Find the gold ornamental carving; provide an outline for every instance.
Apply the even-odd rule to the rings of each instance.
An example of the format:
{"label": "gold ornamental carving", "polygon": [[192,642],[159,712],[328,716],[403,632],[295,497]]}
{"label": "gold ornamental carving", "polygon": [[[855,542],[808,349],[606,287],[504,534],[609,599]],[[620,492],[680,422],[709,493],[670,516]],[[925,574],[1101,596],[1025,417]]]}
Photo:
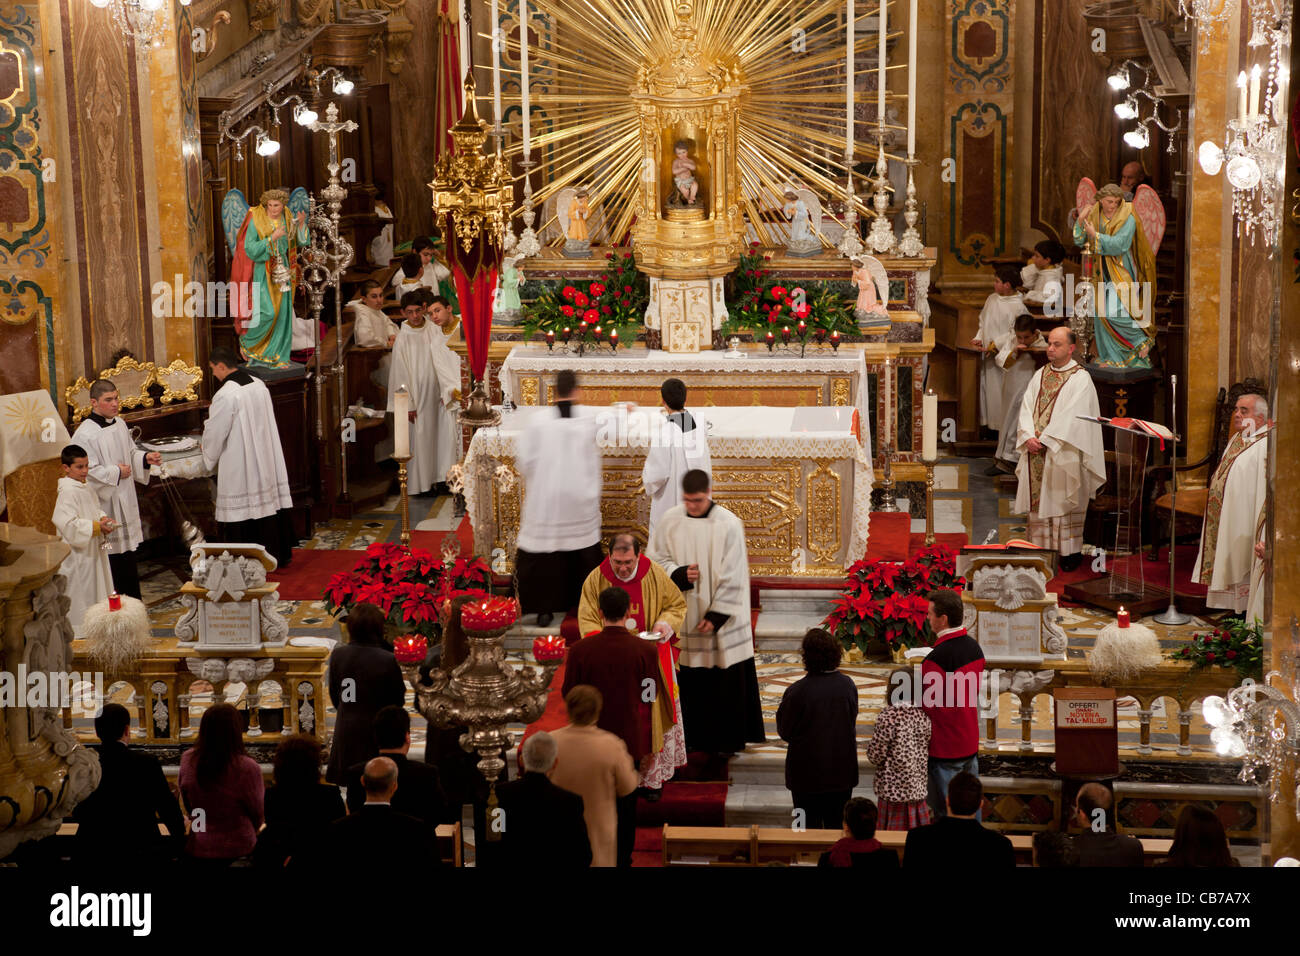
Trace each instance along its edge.
{"label": "gold ornamental carving", "polygon": [[816,469],[807,478],[807,492],[809,516],[806,536],[809,549],[819,564],[833,563],[841,547],[840,523],[841,519],[841,478],[831,467],[829,459],[815,459]]}
{"label": "gold ornamental carving", "polygon": [[400,73],[404,65],[407,49],[412,39],[415,27],[406,14],[407,0],[354,0],[361,10],[372,10],[387,14],[387,33],[385,47],[387,55],[387,68],[389,73],[395,75]]}
{"label": "gold ornamental carving", "polygon": [[534,377],[528,377],[520,379],[520,388],[522,404],[526,406],[535,406],[539,404],[539,379]]}
{"label": "gold ornamental carving", "polygon": [[832,398],[832,406],[846,406],[851,403],[850,392],[850,383],[848,379],[844,378],[835,378],[831,380]]}
{"label": "gold ornamental carving", "polygon": [[488,135],[488,124],[477,115],[474,73],[468,72],[464,83],[465,100],[470,107],[451,129],[455,145],[454,151],[443,155],[436,163],[434,180],[429,184],[433,194],[432,203],[435,219],[440,220],[450,213],[456,239],[467,255],[482,236],[498,246],[502,243],[513,204],[513,186],[509,169],[501,155],[486,155],[482,149]]}

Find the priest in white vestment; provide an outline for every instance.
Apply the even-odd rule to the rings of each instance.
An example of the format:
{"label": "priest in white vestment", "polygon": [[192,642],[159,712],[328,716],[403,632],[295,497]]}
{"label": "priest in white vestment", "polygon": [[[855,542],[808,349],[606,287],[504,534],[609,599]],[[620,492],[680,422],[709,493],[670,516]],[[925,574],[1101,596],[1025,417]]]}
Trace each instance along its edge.
{"label": "priest in white vestment", "polygon": [[652,435],[642,474],[642,483],[651,498],[648,534],[652,536],[659,519],[671,508],[680,503],[681,480],[688,470],[699,469],[711,475],[711,458],[708,446],[706,426],[696,420],[685,408],[687,389],[680,379],[670,378],[661,385],[661,396],[668,415],[665,421]]}
{"label": "priest in white vestment", "polygon": [[1019,419],[1017,449],[1021,454],[1017,467],[1018,487],[1014,513],[1028,515],[1028,539],[1037,546],[1059,551],[1062,570],[1071,570],[1079,565],[1087,506],[1106,479],[1101,425],[1079,417],[1099,415],[1099,400],[1091,376],[1073,359],[1078,337],[1064,326],[1050,330],[1047,348],[1048,364],[1034,374],[1024,394]]}
{"label": "priest in white vestment", "polygon": [[603,561],[601,545],[602,454],[596,442],[601,420],[579,405],[581,394],[574,372],[562,368],[556,378],[554,415],[530,426],[519,441],[515,466],[523,481],[523,511],[517,538],[516,575],[519,600],[523,614],[537,613],[539,626],[549,626],[556,612],[565,614],[578,606],[583,583],[591,571]]}
{"label": "priest in white vestment", "polygon": [[[410,396],[410,460],[407,465],[408,491],[413,494],[425,494],[445,483],[447,472],[459,458],[459,428],[454,411],[460,396],[460,360],[448,347],[445,339],[427,319],[422,294],[418,290],[404,294],[402,300],[403,323],[394,345],[389,373],[387,410],[392,413],[397,389],[405,386]],[[434,308],[449,311],[444,299],[437,298]]]}
{"label": "priest in white vestment", "polygon": [[91,606],[107,599],[113,588],[108,558],[102,546],[106,536],[112,534],[116,524],[106,513],[97,494],[87,481],[89,467],[87,450],[72,443],[63,449],[61,458],[64,474],[58,481],[57,499],[51,520],[59,536],[72,549],[60,568],[67,581],[65,592],[70,600],[68,615],[75,637],[81,638],[85,612]]}
{"label": "priest in white vestment", "polygon": [[687,612],[681,635],[679,682],[687,750],[729,755],[743,750],[748,742],[763,742],[765,737],[754,658],[750,600],[750,582],[744,524],[739,517],[712,501],[710,477],[703,471],[691,470],[682,479],[682,503],[668,510],[659,522],[646,550],[650,559],[662,565],[687,600]]}
{"label": "priest in white vestment", "polygon": [[981,312],[977,334],[971,345],[984,351],[980,364],[980,425],[996,430],[1002,425],[1004,414],[1002,397],[1003,374],[994,357],[995,343],[1012,332],[1016,317],[1026,312],[1025,306],[1015,287],[1019,280],[1019,271],[1013,266],[998,266],[995,276],[993,293],[989,295]]}
{"label": "priest in white vestment", "polygon": [[141,594],[135,553],[142,540],[142,531],[135,483],[146,485],[150,478],[149,466],[161,463],[161,454],[137,449],[126,424],[119,416],[119,393],[114,383],[100,378],[90,388],[92,413],[78,427],[72,436],[72,442],[86,450],[89,461],[88,484],[99,497],[102,506],[118,529],[107,537],[113,579],[117,592],[139,598]]}
{"label": "priest in white vestment", "polygon": [[1191,579],[1208,586],[1206,606],[1247,613],[1247,624],[1263,614],[1263,587],[1262,560],[1257,551],[1268,493],[1268,434],[1271,428],[1266,397],[1248,392],[1237,399],[1232,418],[1233,432],[1210,482],[1200,547]]}
{"label": "priest in white vestment", "polygon": [[293,507],[285,462],[271,396],[265,383],[240,366],[238,357],[228,347],[213,348],[208,363],[219,384],[214,393],[202,437],[202,452],[206,467],[217,472],[215,516],[224,540],[233,543],[262,544],[283,568],[291,563],[294,540],[287,510]]}
{"label": "priest in white vestment", "polygon": [[1037,243],[1030,261],[1021,271],[1021,283],[1027,290],[1022,298],[1025,303],[1042,307],[1048,316],[1059,317],[1063,315],[1063,269],[1061,265],[1065,257],[1065,249],[1059,241],[1047,239]]}
{"label": "priest in white vestment", "polygon": [[995,454],[994,472],[1014,474],[1020,455],[1017,449],[1020,412],[1024,394],[1038,367],[1034,352],[1045,350],[1046,342],[1037,330],[1034,318],[1027,313],[1016,318],[1013,332],[998,340],[995,361],[1003,370],[1003,403],[1005,410],[1003,425],[999,433],[999,441]]}

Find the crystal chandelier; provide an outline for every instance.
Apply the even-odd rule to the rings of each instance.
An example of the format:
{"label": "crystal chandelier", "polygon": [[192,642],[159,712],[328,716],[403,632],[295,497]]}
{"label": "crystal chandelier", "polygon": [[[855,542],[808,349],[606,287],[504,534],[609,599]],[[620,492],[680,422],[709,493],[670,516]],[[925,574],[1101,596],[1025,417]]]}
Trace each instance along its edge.
{"label": "crystal chandelier", "polygon": [[1266,769],[1269,773],[1270,803],[1275,804],[1282,798],[1284,785],[1296,788],[1291,796],[1295,804],[1296,817],[1300,820],[1300,787],[1296,787],[1297,761],[1300,755],[1300,685],[1292,679],[1289,696],[1277,686],[1283,683],[1281,672],[1271,671],[1262,685],[1249,680],[1230,691],[1226,699],[1215,696],[1205,698],[1202,705],[1204,719],[1212,728],[1210,736],[1220,756],[1244,758],[1240,778],[1244,782],[1253,783],[1257,769]]}
{"label": "crystal chandelier", "polygon": [[[110,10],[113,21],[124,35],[135,40],[138,46],[146,47],[160,40],[166,26],[166,18],[163,9],[168,0],[89,0],[94,7]],[[191,0],[180,0],[182,6],[189,6]]]}
{"label": "crystal chandelier", "polygon": [[1201,43],[1200,50],[1204,53],[1209,53],[1212,36],[1228,23],[1237,12],[1238,0],[1179,0],[1178,10],[1180,15],[1188,19],[1195,19]]}

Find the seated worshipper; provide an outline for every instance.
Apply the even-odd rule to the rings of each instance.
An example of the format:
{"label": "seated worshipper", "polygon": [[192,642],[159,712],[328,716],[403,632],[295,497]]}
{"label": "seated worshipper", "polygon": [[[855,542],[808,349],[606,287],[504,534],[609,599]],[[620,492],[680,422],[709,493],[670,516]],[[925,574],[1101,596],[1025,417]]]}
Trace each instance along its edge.
{"label": "seated worshipper", "polygon": [[996,342],[1012,331],[1015,317],[1026,312],[1022,299],[1016,288],[1020,281],[1019,271],[1013,265],[1001,265],[996,268],[993,289],[980,313],[977,335],[971,342],[971,346],[984,352],[980,364],[979,424],[991,430],[999,428],[1003,422],[1002,389],[1003,370],[995,362]]}
{"label": "seated worshipper", "polygon": [[337,709],[326,779],[330,782],[342,786],[355,786],[355,780],[346,779],[345,770],[379,754],[373,731],[373,720],[380,709],[389,705],[404,706],[406,685],[391,648],[384,640],[385,615],[376,605],[361,603],[352,608],[346,619],[349,643],[337,645],[331,652],[328,664],[330,702]]}
{"label": "seated worshipper", "polygon": [[589,867],[593,861],[582,797],[553,783],[549,776],[555,767],[558,747],[553,735],[538,731],[522,745],[523,776],[513,781],[499,784],[495,790],[504,825],[501,831],[501,863],[520,873],[553,868],[565,869]]}
{"label": "seated worshipper", "polygon": [[1073,841],[1068,834],[1057,831],[1039,830],[1034,833],[1032,847],[1032,863],[1035,868],[1070,868],[1079,866],[1079,857]]}
{"label": "seated worshipper", "polygon": [[920,681],[912,670],[895,670],[890,674],[887,703],[877,716],[873,734],[866,750],[867,759],[876,767],[874,790],[879,801],[879,830],[906,831],[933,822],[926,798],[928,787],[928,757],[932,722],[920,704]]}
{"label": "seated worshipper", "polygon": [[1202,806],[1188,804],[1182,810],[1177,821],[1169,856],[1156,865],[1162,867],[1189,868],[1226,868],[1240,865],[1232,855],[1224,826],[1214,812]]}
{"label": "seated worshipper", "polygon": [[[130,747],[130,714],[124,706],[111,702],[105,704],[94,722],[95,733],[101,742],[98,751],[102,776],[96,789],[76,806],[72,819],[78,824],[74,856],[78,863],[132,868],[160,863],[178,854],[185,841],[184,820],[176,798],[168,784],[159,760],[146,752]],[[160,821],[167,826],[168,838],[164,839],[157,828]]]}
{"label": "seated worshipper", "polygon": [[284,739],[276,750],[273,765],[273,785],[266,788],[264,798],[266,824],[259,835],[254,856],[255,865],[276,868],[283,867],[293,858],[307,853],[321,840],[328,825],[348,812],[338,787],[321,782],[322,747],[314,737],[300,733]]}
{"label": "seated worshipper", "polygon": [[681,478],[689,470],[698,469],[711,474],[711,458],[708,447],[706,428],[698,424],[690,412],[685,409],[687,390],[681,379],[670,378],[661,385],[661,396],[668,416],[661,429],[653,436],[643,469],[642,482],[651,499],[648,533],[651,537],[658,520],[671,508],[680,503]]}
{"label": "seated worshipper", "polygon": [[264,813],[264,785],[259,765],[244,753],[243,723],[238,710],[230,704],[220,703],[209,707],[202,716],[195,745],[181,753],[179,785],[191,823],[185,850],[189,860],[216,867],[225,866],[252,853],[255,848]]}
{"label": "seated worshipper", "polygon": [[294,540],[287,510],[293,506],[282,447],[270,393],[263,381],[239,366],[239,359],[230,348],[216,347],[210,351],[209,364],[218,384],[213,395],[201,442],[205,467],[218,473],[215,518],[221,526],[222,541],[261,544],[271,553],[282,570],[290,565]]}
{"label": "seated worshipper", "polygon": [[114,589],[108,555],[104,549],[104,543],[117,527],[116,522],[106,514],[99,497],[88,483],[88,458],[84,449],[74,444],[63,447],[61,454],[62,476],[57,483],[57,497],[51,520],[58,535],[72,549],[60,567],[66,581],[65,592],[70,600],[68,616],[75,637],[82,637],[85,613],[88,608],[107,599]]}
{"label": "seated worshipper", "polygon": [[1265,536],[1265,506],[1268,496],[1268,435],[1272,428],[1265,396],[1248,392],[1237,399],[1232,418],[1232,434],[1210,482],[1199,552],[1191,579],[1208,586],[1206,601],[1208,607],[1225,608],[1244,614],[1247,623],[1263,618],[1263,556],[1257,546]]}
{"label": "seated worshipper", "polygon": [[1089,503],[1106,480],[1101,424],[1084,419],[1099,415],[1099,399],[1091,376],[1074,359],[1078,336],[1064,325],[1049,332],[1047,348],[1048,363],[1032,375],[1022,400],[1016,448],[1022,453],[1017,466],[1018,489],[1013,513],[1028,515],[1028,539],[1037,546],[1059,552],[1061,570],[1072,571],[1081,564],[1084,523]]}
{"label": "seated worshipper", "polygon": [[1082,784],[1076,796],[1074,822],[1080,829],[1073,837],[1073,846],[1078,858],[1077,865],[1084,867],[1142,867],[1144,863],[1143,847],[1139,840],[1131,836],[1119,834],[1116,830],[1112,807],[1114,800],[1112,791],[1102,783],[1091,782]]}
{"label": "seated worshipper", "polygon": [[392,278],[392,284],[394,288],[394,295],[400,300],[407,294],[423,287],[422,277],[423,267],[420,256],[414,253],[407,253],[401,259],[399,268]]}
{"label": "seated worshipper", "polygon": [[[602,707],[601,691],[589,685],[577,685],[566,692],[565,703],[569,724],[552,733],[559,754],[550,775],[552,783],[581,796],[592,856],[592,867],[630,867],[632,846],[620,839],[618,805],[620,800],[634,794],[637,784],[637,774],[626,745],[621,738],[597,726]],[[636,835],[634,817],[632,835]]]}
{"label": "seated worshipper", "polygon": [[460,430],[452,410],[458,402],[460,391],[460,361],[447,347],[441,336],[431,331],[419,291],[404,293],[401,301],[403,321],[393,349],[389,374],[387,410],[392,413],[397,389],[405,387],[410,396],[409,417],[409,443],[411,458],[407,467],[409,493],[419,495],[445,488],[446,473],[457,460]]}
{"label": "seated worshipper", "polygon": [[366,797],[364,804],[356,811],[330,824],[316,850],[303,859],[310,870],[360,876],[364,879],[381,879],[386,875],[406,872],[415,860],[424,868],[440,868],[444,865],[438,850],[433,830],[424,822],[393,809],[392,799],[400,786],[398,768],[390,757],[374,757],[365,764],[362,781]]}
{"label": "seated worshipper", "polygon": [[438,295],[423,287],[418,290],[421,296],[421,301],[426,310],[426,314],[431,333],[440,334],[444,343],[450,343],[454,332],[459,323],[459,318],[455,315],[452,300],[442,295]]}
{"label": "seated worshipper", "polygon": [[[961,595],[953,590],[942,589],[929,592],[928,622],[935,636],[933,648],[922,663],[922,705],[931,723],[928,766],[928,799],[933,816],[942,817],[945,811],[945,798],[951,778],[962,772],[978,774],[979,730],[978,710],[980,681],[983,674],[985,659],[979,644],[963,627],[964,607]],[[978,817],[980,810],[978,803],[972,812]]]}
{"label": "seated worshipper", "polygon": [[524,505],[517,539],[516,578],[522,614],[536,613],[538,626],[547,627],[557,612],[566,613],[578,604],[584,579],[602,561],[601,533],[602,455],[596,443],[600,420],[578,404],[582,395],[575,374],[564,368],[556,376],[554,415],[534,421],[519,439],[515,466],[524,483]]}
{"label": "seated worshipper", "polygon": [[995,361],[1003,370],[1003,402],[1005,413],[993,466],[985,475],[1014,474],[1020,455],[1018,448],[1019,419],[1024,393],[1038,366],[1032,350],[1045,350],[1046,342],[1038,331],[1033,317],[1026,313],[1016,317],[1013,331],[995,343],[997,350]]}
{"label": "seated worshipper", "polygon": [[662,565],[688,602],[678,676],[688,750],[719,754],[734,753],[744,749],[747,742],[765,742],[765,736],[755,667],[749,594],[749,571],[744,524],[735,514],[712,501],[709,474],[695,468],[682,477],[682,502],[665,513],[647,547],[648,557]]}
{"label": "seated worshipper", "polygon": [[842,827],[844,836],[833,845],[830,850],[819,855],[818,867],[859,867],[871,869],[896,871],[900,868],[897,851],[883,847],[876,838],[878,811],[875,803],[868,798],[850,798],[843,807]]}
{"label": "seated worshipper", "polygon": [[454,297],[454,292],[449,294],[449,287],[453,288],[450,270],[436,258],[436,248],[434,242],[426,236],[418,236],[412,241],[411,252],[402,258],[400,268],[393,278],[392,284],[400,290],[397,294],[402,295],[403,287],[412,288],[422,287],[450,298]]}
{"label": "seated worshipper", "polygon": [[[407,756],[411,747],[410,716],[402,705],[388,705],[379,710],[372,723],[374,739],[380,756],[390,758],[398,768],[399,789],[392,799],[394,810],[424,821],[432,830],[447,817],[446,801],[440,785],[437,767],[426,763],[410,761]],[[359,782],[364,772],[364,762],[349,767],[344,779],[347,790],[348,811],[355,812],[365,801],[365,792]]]}
{"label": "seated worshipper", "polygon": [[946,801],[947,813],[931,824],[909,830],[904,847],[903,868],[929,871],[1014,868],[1016,864],[1013,845],[1006,836],[984,827],[977,818],[983,795],[982,783],[974,773],[962,772],[953,777],[949,785]]}
{"label": "seated worshipper", "polygon": [[85,450],[89,465],[87,480],[116,529],[107,536],[108,556],[115,590],[120,594],[141,598],[135,551],[143,539],[135,484],[147,485],[150,479],[149,466],[161,464],[161,453],[138,450],[126,424],[119,416],[119,393],[113,382],[99,378],[90,388],[92,413],[74,431],[70,441]]}
{"label": "seated worshipper", "polygon": [[1136,190],[1139,186],[1146,182],[1146,174],[1141,162],[1136,159],[1125,164],[1122,168],[1119,183],[1126,200],[1131,201]]}
{"label": "seated worshipper", "polygon": [[630,598],[626,627],[634,633],[648,632],[659,635],[659,645],[655,646],[660,684],[666,692],[653,709],[652,737],[655,742],[653,757],[641,765],[641,786],[650,791],[649,798],[655,800],[662,785],[687,759],[676,676],[679,638],[677,632],[682,626],[686,611],[685,599],[660,566],[639,553],[639,543],[631,533],[621,533],[612,539],[609,557],[590,573],[583,585],[578,614],[579,630],[585,638],[600,632],[605,627],[599,604],[600,592],[609,587],[621,588]]}
{"label": "seated worshipper", "polygon": [[352,310],[355,317],[353,331],[353,340],[356,346],[362,348],[392,348],[399,328],[382,310],[383,286],[374,279],[363,282],[358,291],[359,297],[347,303],[345,307]]}
{"label": "seated worshipper", "polygon": [[1047,315],[1056,316],[1063,315],[1063,269],[1061,265],[1065,257],[1065,247],[1056,240],[1048,239],[1036,243],[1029,263],[1020,270],[1020,282],[1027,290],[1023,297],[1023,303],[1042,307]]}
{"label": "seated worshipper", "polygon": [[786,689],[776,715],[777,732],[788,744],[785,766],[785,783],[791,793],[794,810],[803,812],[802,823],[807,829],[832,829],[843,820],[845,806],[859,780],[856,746],[856,722],[859,709],[858,692],[852,679],[838,670],[842,655],[840,643],[824,629],[812,628],[803,636],[802,653],[805,675]]}

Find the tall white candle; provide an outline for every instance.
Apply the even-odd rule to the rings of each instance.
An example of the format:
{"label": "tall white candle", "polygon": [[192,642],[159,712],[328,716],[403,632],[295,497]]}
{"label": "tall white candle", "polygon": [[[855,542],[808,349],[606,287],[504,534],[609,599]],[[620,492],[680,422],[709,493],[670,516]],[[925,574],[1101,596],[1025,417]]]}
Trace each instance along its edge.
{"label": "tall white candle", "polygon": [[855,40],[855,7],[854,0],[846,0],[846,157],[851,159],[854,153],[854,124]]}
{"label": "tall white candle", "polygon": [[462,114],[469,107],[465,101],[464,86],[464,79],[469,69],[470,57],[470,44],[468,20],[469,4],[470,0],[461,0],[459,14],[458,34],[460,58],[458,84],[460,85]]}
{"label": "tall white candle", "polygon": [[923,441],[922,458],[927,461],[933,461],[937,459],[937,396],[932,389],[927,389],[923,399]]}
{"label": "tall white candle", "polygon": [[409,393],[403,384],[393,395],[394,432],[394,448],[393,457],[398,459],[410,457],[410,425],[409,421],[410,401]]}
{"label": "tall white candle", "polygon": [[908,140],[907,147],[909,159],[915,157],[916,125],[916,96],[918,17],[918,0],[911,0],[908,27],[909,36],[908,49]]}
{"label": "tall white candle", "polygon": [[885,436],[886,447],[892,446],[892,427],[891,400],[893,387],[892,378],[892,359],[887,357],[885,361],[884,392],[884,423],[882,430]]}
{"label": "tall white candle", "polygon": [[1258,111],[1260,95],[1261,75],[1261,68],[1257,63],[1252,69],[1250,74],[1249,105],[1248,115],[1252,122],[1258,118]]}
{"label": "tall white candle", "polygon": [[888,0],[880,0],[879,21],[878,104],[878,123],[883,126],[886,115],[886,88],[887,82],[886,63],[887,41],[887,12]]}
{"label": "tall white candle", "polygon": [[520,55],[521,77],[523,158],[529,161],[531,150],[530,127],[529,57],[528,34],[528,19],[527,0],[520,0]]}
{"label": "tall white candle", "polygon": [[1237,81],[1238,93],[1238,107],[1239,121],[1243,126],[1247,120],[1247,75],[1245,71],[1240,71]]}
{"label": "tall white candle", "polygon": [[498,135],[501,133],[502,109],[500,71],[500,59],[501,37],[498,16],[498,0],[491,0],[490,10],[492,45],[492,63],[494,110],[494,130]]}

